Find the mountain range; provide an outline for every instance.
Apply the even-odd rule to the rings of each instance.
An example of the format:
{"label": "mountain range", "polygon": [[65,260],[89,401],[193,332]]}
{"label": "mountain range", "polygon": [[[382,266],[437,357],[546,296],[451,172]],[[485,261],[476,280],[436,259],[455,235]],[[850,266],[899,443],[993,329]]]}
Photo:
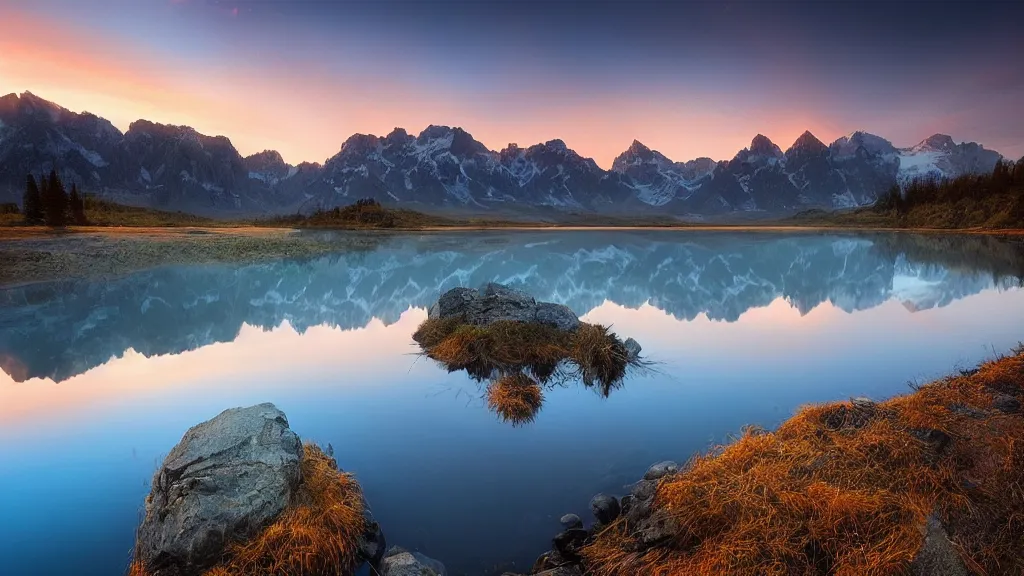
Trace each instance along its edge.
{"label": "mountain range", "polygon": [[289,164],[272,149],[243,158],[225,136],[206,136],[189,127],[164,125],[138,119],[123,133],[106,120],[89,113],[76,113],[27,92],[0,97],[0,201],[19,201],[27,174],[47,172],[55,165],[66,181],[75,181],[88,192],[120,203],[213,216],[233,216],[289,213],[343,205],[368,197],[390,205],[500,211],[504,208],[545,207],[563,211],[701,216],[746,212],[784,214],[808,208],[843,208],[867,204],[892,186],[923,177],[943,178],[991,170],[1002,155],[974,143],[957,143],[949,136],[936,134],[909,148],[898,148],[884,138],[858,131],[827,145],[807,131],[785,151],[760,133],[730,160],[696,159],[678,163],[636,141],[605,170],[556,139],[524,148],[514,144],[493,152],[460,127],[430,126],[415,137],[399,127],[384,137],[360,134],[349,137],[334,156],[322,163]]}
{"label": "mountain range", "polygon": [[783,298],[803,315],[826,301],[847,312],[869,309],[891,300],[900,301],[909,313],[942,306],[988,289],[1018,287],[1022,261],[1016,246],[994,238],[973,236],[937,237],[906,234],[783,236],[754,237],[727,233],[668,236],[655,232],[622,232],[611,239],[603,233],[482,233],[474,235],[374,236],[376,246],[318,257],[242,265],[165,266],[110,280],[33,284],[0,291],[0,367],[18,381],[33,377],[48,377],[60,381],[120,356],[130,348],[145,355],[173,354],[236,338],[243,324],[270,329],[287,322],[298,331],[324,324],[345,329],[364,327],[375,317],[390,325],[412,307],[425,309],[449,288],[498,281],[526,290],[540,300],[562,303],[581,316],[608,301],[633,309],[648,304],[684,321],[702,315],[725,322],[734,322],[745,312]]}

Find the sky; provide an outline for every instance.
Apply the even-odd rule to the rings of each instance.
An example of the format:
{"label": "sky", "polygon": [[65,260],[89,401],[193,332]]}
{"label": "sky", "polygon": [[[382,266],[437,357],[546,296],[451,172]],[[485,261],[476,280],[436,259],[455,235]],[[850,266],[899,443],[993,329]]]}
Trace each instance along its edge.
{"label": "sky", "polygon": [[353,132],[383,135],[400,126],[415,134],[431,124],[460,126],[494,151],[513,143],[525,146],[557,138],[605,168],[636,139],[678,161],[704,156],[728,160],[761,132],[785,150],[806,129],[827,143],[857,129],[878,134],[907,147],[935,133],[949,134],[957,141],[976,141],[1011,158],[1024,157],[1024,2],[887,1],[645,0],[220,0],[0,0],[0,94],[28,91],[75,111],[95,112],[125,131],[136,118],[191,126],[206,134],[228,136],[243,155],[276,148],[289,163],[326,160]]}

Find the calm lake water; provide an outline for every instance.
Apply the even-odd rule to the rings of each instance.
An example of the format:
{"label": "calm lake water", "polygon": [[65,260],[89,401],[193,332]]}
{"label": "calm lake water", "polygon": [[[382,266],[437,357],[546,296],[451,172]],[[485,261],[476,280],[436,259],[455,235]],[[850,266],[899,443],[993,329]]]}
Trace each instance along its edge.
{"label": "calm lake water", "polygon": [[[342,468],[355,472],[390,542],[441,559],[453,574],[482,575],[517,568],[524,571],[548,545],[563,512],[585,515],[591,495],[603,491],[619,494],[657,460],[686,458],[736,434],[748,423],[773,428],[803,404],[863,396],[879,399],[908,391],[907,382],[927,380],[1007,350],[1024,338],[1024,294],[1016,275],[1024,271],[1022,247],[988,238],[843,234],[649,232],[565,232],[382,236],[372,248],[311,259],[248,265],[176,266],[150,270],[109,282],[63,282],[0,290],[0,568],[4,575],[114,576],[125,567],[152,472],[187,428],[230,407],[274,401],[303,439],[332,444]],[[481,388],[463,373],[451,374],[417,355],[410,336],[440,292],[455,286],[478,286],[488,281],[506,282],[547,300],[566,304],[588,321],[610,324],[617,334],[636,338],[657,370],[631,377],[607,398],[577,384],[548,390],[536,422],[514,429],[487,411]]]}

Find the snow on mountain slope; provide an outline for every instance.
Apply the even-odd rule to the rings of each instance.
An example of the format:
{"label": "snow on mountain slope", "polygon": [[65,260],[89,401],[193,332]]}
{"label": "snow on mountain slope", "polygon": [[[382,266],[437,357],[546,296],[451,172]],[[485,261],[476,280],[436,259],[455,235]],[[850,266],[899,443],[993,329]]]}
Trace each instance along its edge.
{"label": "snow on mountain slope", "polygon": [[975,143],[966,143],[956,144],[949,135],[935,134],[912,147],[899,150],[899,163],[898,182],[903,185],[917,179],[941,179],[954,178],[965,174],[991,172],[1002,156]]}

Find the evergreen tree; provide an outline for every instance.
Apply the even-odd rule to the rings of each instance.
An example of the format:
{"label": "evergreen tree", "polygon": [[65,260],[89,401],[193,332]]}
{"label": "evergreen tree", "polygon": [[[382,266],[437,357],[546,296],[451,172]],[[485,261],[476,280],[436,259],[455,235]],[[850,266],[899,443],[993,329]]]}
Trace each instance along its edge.
{"label": "evergreen tree", "polygon": [[82,197],[78,192],[77,185],[73,183],[69,198],[69,205],[71,217],[71,221],[75,224],[80,225],[86,225],[87,222],[84,210],[84,201]]}
{"label": "evergreen tree", "polygon": [[41,194],[35,178],[32,174],[27,175],[27,184],[23,199],[23,211],[26,223],[32,225],[42,223],[44,218]]}
{"label": "evergreen tree", "polygon": [[61,227],[66,225],[68,210],[68,196],[59,177],[55,169],[52,169],[43,195],[43,206],[45,223],[49,226],[54,227]]}
{"label": "evergreen tree", "polygon": [[1001,159],[997,161],[992,174],[992,179],[993,185],[997,188],[1008,185],[1011,181],[1011,168],[1009,163]]}
{"label": "evergreen tree", "polygon": [[1020,185],[1024,185],[1024,156],[1015,163],[1013,170],[1013,180],[1015,184]]}

